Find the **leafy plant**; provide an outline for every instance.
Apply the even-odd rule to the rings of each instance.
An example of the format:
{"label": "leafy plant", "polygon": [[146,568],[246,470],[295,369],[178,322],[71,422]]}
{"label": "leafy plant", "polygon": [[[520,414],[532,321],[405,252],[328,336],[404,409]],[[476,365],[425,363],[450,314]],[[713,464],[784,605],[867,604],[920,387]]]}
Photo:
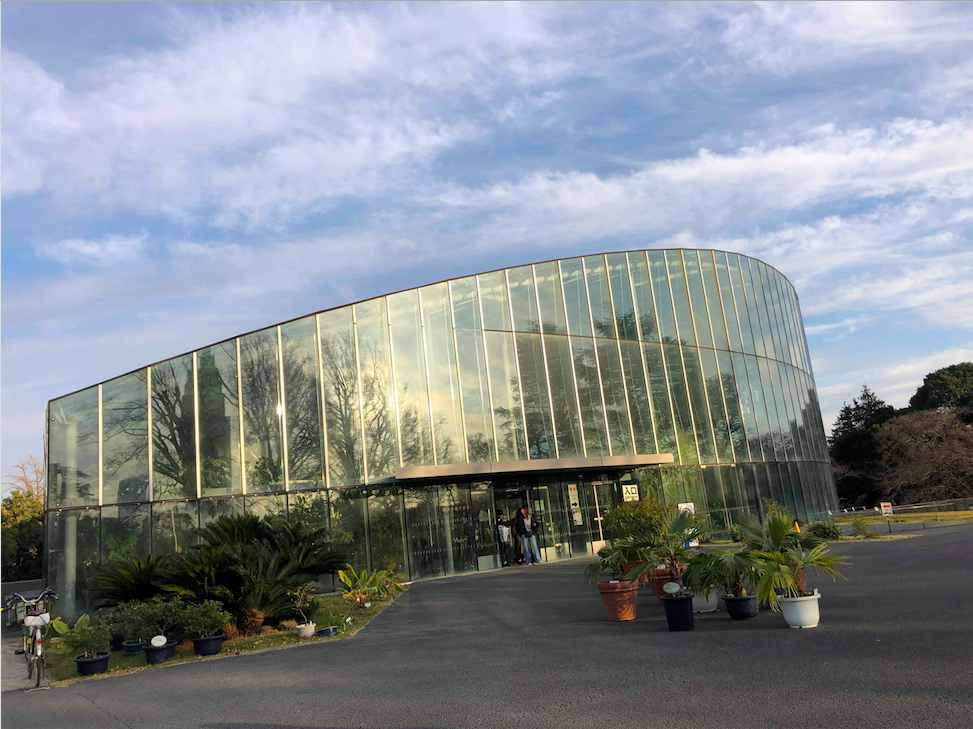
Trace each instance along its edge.
{"label": "leafy plant", "polygon": [[850,523],[852,527],[854,537],[862,539],[872,539],[877,538],[877,534],[871,530],[869,522],[866,517],[859,515],[852,518]]}
{"label": "leafy plant", "polygon": [[181,617],[184,630],[188,636],[198,638],[205,638],[221,634],[226,626],[232,619],[232,615],[224,610],[219,601],[207,600],[195,605],[187,605],[184,609]]}
{"label": "leafy plant", "polygon": [[60,618],[51,623],[69,652],[80,658],[97,658],[99,652],[107,650],[110,644],[112,631],[110,626],[102,620],[91,620],[88,615],[84,614],[76,622],[75,627],[69,628]]}
{"label": "leafy plant", "polygon": [[829,556],[827,544],[821,543],[809,549],[800,545],[791,546],[783,550],[767,551],[754,551],[753,556],[758,577],[757,592],[761,601],[768,602],[774,610],[779,610],[778,590],[786,591],[788,597],[800,597],[812,594],[807,591],[806,572],[809,569],[836,577],[841,576],[838,567],[847,563],[846,558]]}
{"label": "leafy plant", "polygon": [[670,580],[678,585],[677,597],[684,595],[684,587],[682,579],[682,565],[688,562],[691,556],[691,551],[686,544],[699,538],[703,531],[702,527],[698,524],[691,513],[683,511],[672,515],[661,526],[658,532],[650,539],[633,541],[632,546],[650,558],[642,559],[643,564],[639,565],[628,574],[628,579],[634,581],[648,573],[655,563],[664,563],[670,572]]}
{"label": "leafy plant", "polygon": [[144,559],[134,556],[113,559],[94,576],[95,592],[100,601],[99,606],[111,606],[131,600],[146,600],[162,592],[161,584],[167,580],[168,559],[164,556],[149,556]]}
{"label": "leafy plant", "polygon": [[648,557],[646,548],[635,547],[632,539],[620,539],[600,549],[597,555],[599,559],[588,566],[585,571],[586,580],[597,582],[603,574],[611,574],[611,579],[620,581],[628,579],[625,573],[631,566],[644,561]]}
{"label": "leafy plant", "polygon": [[752,515],[742,518],[739,524],[742,539],[746,548],[752,551],[776,551],[798,546],[808,549],[815,547],[823,542],[821,538],[808,532],[800,533],[796,531],[790,518],[786,513],[782,514],[778,513],[774,515],[769,515],[763,524]]}
{"label": "leafy plant", "polygon": [[764,509],[767,519],[783,519],[790,520],[790,516],[787,511],[786,507],[771,499],[765,498],[763,502]]}
{"label": "leafy plant", "polygon": [[351,607],[355,609],[362,608],[377,591],[378,587],[378,576],[377,572],[369,574],[366,568],[357,573],[351,564],[347,564],[345,569],[338,571],[339,587],[342,593],[342,597],[350,603]]}
{"label": "leafy plant", "polygon": [[808,527],[807,531],[811,534],[825,540],[839,540],[843,535],[843,531],[840,525],[833,519],[829,520],[825,520],[812,522]]}
{"label": "leafy plant", "polygon": [[657,531],[662,523],[675,511],[675,507],[653,498],[636,501],[625,502],[609,510],[605,516],[604,526],[613,537],[618,538],[648,539]]}
{"label": "leafy plant", "polygon": [[711,588],[715,587],[729,597],[742,597],[747,595],[746,584],[756,582],[756,566],[751,552],[745,549],[735,550],[726,550],[720,549],[698,555],[692,559],[683,579],[685,585],[696,594],[703,594],[708,600]]}
{"label": "leafy plant", "polygon": [[397,594],[404,592],[405,588],[401,582],[405,579],[405,575],[396,571],[396,565],[392,564],[385,570],[379,571],[377,582],[377,594],[381,600],[390,599]]}
{"label": "leafy plant", "polygon": [[308,577],[299,573],[296,565],[279,552],[265,543],[258,543],[244,549],[232,568],[241,578],[239,605],[242,611],[258,610],[266,618],[275,618],[284,614],[292,607],[288,593],[306,582]]}
{"label": "leafy plant", "polygon": [[148,636],[160,634],[169,637],[181,631],[184,605],[181,599],[177,597],[171,597],[167,598],[160,595],[142,603],[141,616]]}
{"label": "leafy plant", "polygon": [[294,610],[301,616],[302,621],[301,625],[308,625],[311,621],[308,616],[311,612],[314,602],[315,589],[313,584],[307,583],[293,590],[288,590],[288,596],[291,598]]}

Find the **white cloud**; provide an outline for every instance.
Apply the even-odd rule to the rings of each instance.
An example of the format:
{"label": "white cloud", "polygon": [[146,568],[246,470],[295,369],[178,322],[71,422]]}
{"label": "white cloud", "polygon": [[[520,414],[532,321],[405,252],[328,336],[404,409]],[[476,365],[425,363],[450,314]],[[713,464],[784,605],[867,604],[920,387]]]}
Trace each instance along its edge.
{"label": "white cloud", "polygon": [[68,239],[36,245],[37,252],[44,257],[66,265],[82,264],[103,267],[111,267],[123,263],[131,263],[138,259],[145,246],[148,236],[147,231],[142,231],[138,236],[127,236],[111,235],[99,240]]}
{"label": "white cloud", "polygon": [[861,317],[847,318],[837,322],[809,326],[805,326],[805,333],[809,336],[816,335],[835,330],[846,330],[842,333],[850,334],[853,333],[864,324],[874,321],[872,316],[862,316]]}

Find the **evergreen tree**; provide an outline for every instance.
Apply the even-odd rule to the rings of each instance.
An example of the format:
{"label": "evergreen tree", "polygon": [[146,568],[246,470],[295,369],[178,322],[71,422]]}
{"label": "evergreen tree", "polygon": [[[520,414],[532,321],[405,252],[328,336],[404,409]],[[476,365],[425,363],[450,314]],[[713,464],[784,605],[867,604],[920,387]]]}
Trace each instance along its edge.
{"label": "evergreen tree", "polygon": [[922,384],[910,400],[909,406],[913,410],[922,410],[959,407],[973,407],[973,362],[964,362],[939,369],[925,376]]}
{"label": "evergreen tree", "polygon": [[881,484],[878,476],[881,459],[881,447],[876,435],[877,427],[895,417],[896,409],[877,397],[867,386],[863,386],[860,396],[854,399],[851,405],[845,403],[840,411],[829,439],[830,451],[838,495],[842,503],[851,506],[872,506],[882,497]]}

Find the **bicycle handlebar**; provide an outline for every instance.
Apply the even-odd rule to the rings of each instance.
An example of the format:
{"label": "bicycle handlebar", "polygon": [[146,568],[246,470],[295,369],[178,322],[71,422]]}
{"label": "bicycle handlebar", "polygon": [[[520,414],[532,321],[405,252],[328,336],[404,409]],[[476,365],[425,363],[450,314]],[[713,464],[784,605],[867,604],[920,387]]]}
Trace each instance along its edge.
{"label": "bicycle handlebar", "polygon": [[24,597],[19,593],[13,593],[6,601],[8,607],[19,602],[21,602],[29,606],[34,605],[49,598],[56,599],[57,596],[55,591],[50,588],[45,588],[35,599],[28,599]]}

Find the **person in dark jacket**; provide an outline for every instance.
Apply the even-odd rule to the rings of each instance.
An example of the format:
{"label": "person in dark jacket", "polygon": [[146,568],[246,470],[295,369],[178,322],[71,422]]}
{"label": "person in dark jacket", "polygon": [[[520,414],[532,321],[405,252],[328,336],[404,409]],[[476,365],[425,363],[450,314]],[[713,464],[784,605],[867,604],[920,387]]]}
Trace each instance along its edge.
{"label": "person in dark jacket", "polygon": [[516,518],[514,527],[516,532],[520,537],[525,564],[531,565],[533,556],[533,563],[538,563],[541,561],[538,547],[536,537],[538,526],[536,519],[531,515],[529,505],[524,505],[520,510]]}
{"label": "person in dark jacket", "polygon": [[498,509],[496,513],[496,535],[502,567],[509,566],[509,561],[508,544],[510,533],[510,529],[512,522],[504,519],[502,510]]}

